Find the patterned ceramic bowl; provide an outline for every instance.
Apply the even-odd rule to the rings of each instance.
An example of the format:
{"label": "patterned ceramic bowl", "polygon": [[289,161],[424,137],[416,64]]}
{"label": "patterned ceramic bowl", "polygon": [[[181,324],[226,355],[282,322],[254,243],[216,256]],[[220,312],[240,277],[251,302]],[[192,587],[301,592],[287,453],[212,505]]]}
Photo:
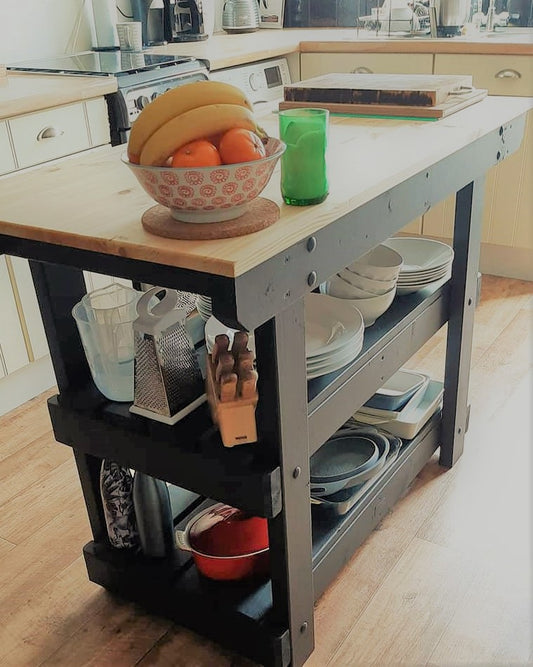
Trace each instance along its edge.
{"label": "patterned ceramic bowl", "polygon": [[265,145],[267,157],[255,161],[210,167],[188,168],[154,167],[130,163],[125,153],[121,160],[132,170],[140,184],[149,195],[158,203],[169,208],[173,218],[180,221],[195,223],[218,222],[236,218],[245,213],[248,203],[255,199],[267,185],[276,164],[285,149],[285,144],[277,139],[270,137]]}

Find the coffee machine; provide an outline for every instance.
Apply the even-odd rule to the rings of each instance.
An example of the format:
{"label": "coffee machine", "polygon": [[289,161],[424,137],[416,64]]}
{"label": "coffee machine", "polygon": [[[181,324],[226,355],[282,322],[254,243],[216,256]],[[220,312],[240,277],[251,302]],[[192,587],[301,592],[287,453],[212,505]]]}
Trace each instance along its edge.
{"label": "coffee machine", "polygon": [[[202,4],[202,0],[163,0],[164,10],[165,37],[168,42],[181,42],[205,40],[208,36],[206,29],[204,11]],[[206,2],[213,2],[213,0],[203,0]]]}
{"label": "coffee machine", "polygon": [[166,44],[165,29],[164,4],[163,0],[131,0],[131,4],[133,19],[142,23],[142,28],[143,46],[152,46]]}

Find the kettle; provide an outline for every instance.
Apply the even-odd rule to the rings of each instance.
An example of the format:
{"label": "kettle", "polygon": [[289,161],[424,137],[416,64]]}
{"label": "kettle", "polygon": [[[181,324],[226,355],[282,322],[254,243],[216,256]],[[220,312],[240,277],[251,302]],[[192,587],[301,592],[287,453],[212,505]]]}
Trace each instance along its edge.
{"label": "kettle", "polygon": [[229,33],[240,33],[253,32],[259,29],[260,19],[259,8],[257,0],[227,0],[223,6],[222,21],[222,26],[223,30]]}
{"label": "kettle", "polygon": [[433,16],[436,21],[436,37],[451,37],[459,35],[463,26],[467,21],[470,9],[470,0],[430,0],[430,21],[432,16],[431,7],[435,7]]}

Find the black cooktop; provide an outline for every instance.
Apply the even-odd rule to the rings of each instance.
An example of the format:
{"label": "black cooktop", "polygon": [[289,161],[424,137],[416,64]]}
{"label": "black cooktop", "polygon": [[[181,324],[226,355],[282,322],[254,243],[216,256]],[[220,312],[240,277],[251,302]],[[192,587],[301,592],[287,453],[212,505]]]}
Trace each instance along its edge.
{"label": "black cooktop", "polygon": [[167,66],[190,62],[195,59],[188,56],[178,56],[147,54],[143,52],[127,52],[115,51],[97,52],[90,51],[72,55],[39,59],[20,62],[7,65],[9,70],[73,75],[114,76],[119,76],[135,72],[156,69]]}

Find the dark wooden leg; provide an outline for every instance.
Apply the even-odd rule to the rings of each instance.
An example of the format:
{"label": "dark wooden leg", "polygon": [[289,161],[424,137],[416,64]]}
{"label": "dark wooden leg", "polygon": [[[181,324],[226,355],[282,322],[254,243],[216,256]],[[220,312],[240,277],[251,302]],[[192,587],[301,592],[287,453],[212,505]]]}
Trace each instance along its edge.
{"label": "dark wooden leg", "polygon": [[464,447],[464,438],[468,422],[468,392],[471,358],[472,339],[476,301],[484,188],[484,177],[471,182],[457,193],[456,201],[453,248],[455,252],[451,282],[450,313],[448,327],[442,429],[442,441],[440,453],[440,463],[451,468],[461,455]]}
{"label": "dark wooden leg", "polygon": [[301,666],[314,649],[312,557],[311,516],[309,489],[309,460],[304,321],[303,299],[255,330],[259,377],[259,393],[258,424],[262,444],[280,463],[282,474],[283,511],[270,521],[271,561],[273,608],[274,617],[282,627],[289,627],[291,642],[291,666]]}
{"label": "dark wooden leg", "polygon": [[[76,393],[83,390],[91,380],[90,373],[75,321],[71,313],[73,307],[87,291],[82,270],[30,260],[30,266],[49,347],[57,383],[60,393]],[[107,541],[107,534],[100,495],[99,485],[100,459],[80,452],[74,449],[74,453],[92,532],[96,541]]]}
{"label": "dark wooden leg", "polygon": [[90,373],[75,321],[71,313],[72,308],[86,292],[83,272],[78,269],[30,260],[30,267],[50,351],[56,379],[60,393],[67,390],[72,391],[85,387],[90,377]]}

